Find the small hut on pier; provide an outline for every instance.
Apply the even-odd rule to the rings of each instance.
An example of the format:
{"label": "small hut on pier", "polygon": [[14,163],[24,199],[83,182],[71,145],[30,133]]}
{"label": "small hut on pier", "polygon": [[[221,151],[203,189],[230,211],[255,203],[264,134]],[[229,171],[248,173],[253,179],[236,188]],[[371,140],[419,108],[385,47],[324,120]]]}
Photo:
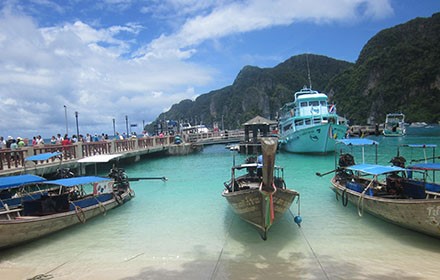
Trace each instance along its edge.
{"label": "small hut on pier", "polygon": [[[239,152],[246,154],[256,154],[261,153],[261,148],[260,137],[267,137],[271,135],[272,127],[278,125],[276,121],[269,120],[260,116],[257,116],[252,119],[248,121],[243,124],[245,131],[245,136],[244,141],[239,143]],[[249,134],[252,132],[252,135]]]}

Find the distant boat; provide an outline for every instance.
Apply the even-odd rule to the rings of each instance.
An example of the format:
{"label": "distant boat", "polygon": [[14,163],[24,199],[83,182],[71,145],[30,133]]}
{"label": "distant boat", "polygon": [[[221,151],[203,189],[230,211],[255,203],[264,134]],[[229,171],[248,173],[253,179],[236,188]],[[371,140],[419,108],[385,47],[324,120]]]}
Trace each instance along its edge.
{"label": "distant boat", "polygon": [[440,135],[440,124],[428,124],[424,122],[417,122],[413,123],[410,123],[412,124],[406,126],[406,135],[417,135],[432,136],[436,136]]}
{"label": "distant boat", "polygon": [[301,153],[321,153],[334,152],[335,144],[335,140],[345,138],[348,127],[344,118],[339,117],[336,112],[336,104],[328,104],[328,98],[326,94],[305,87],[294,94],[294,101],[286,104],[280,109],[279,132],[279,137],[280,147],[288,152]]}
{"label": "distant boat", "polygon": [[414,122],[410,124],[409,127],[419,128],[421,127],[425,127],[429,125],[425,122]]}
{"label": "distant boat", "polygon": [[[288,211],[295,198],[299,197],[299,193],[293,190],[287,189],[283,176],[283,169],[274,165],[277,146],[277,141],[273,138],[261,138],[263,157],[262,163],[252,162],[232,167],[231,179],[225,183],[225,188],[222,194],[226,199],[233,210],[241,219],[253,225],[259,229],[262,238],[266,240],[268,231],[274,222],[282,217],[286,211]],[[299,224],[301,220],[300,216],[295,216],[294,221]],[[240,170],[247,172],[240,176],[237,174]]]}
{"label": "distant boat", "polygon": [[386,136],[396,137],[403,136],[406,134],[405,123],[405,115],[401,113],[390,113],[386,115],[386,118],[383,131],[383,135]]}

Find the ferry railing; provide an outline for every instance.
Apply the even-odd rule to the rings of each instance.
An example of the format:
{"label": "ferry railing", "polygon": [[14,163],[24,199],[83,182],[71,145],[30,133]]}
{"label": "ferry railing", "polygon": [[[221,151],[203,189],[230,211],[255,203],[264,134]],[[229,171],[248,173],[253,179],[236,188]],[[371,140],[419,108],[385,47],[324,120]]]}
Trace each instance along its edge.
{"label": "ferry railing", "polygon": [[210,140],[211,142],[215,142],[216,140],[233,139],[244,139],[245,134],[244,130],[231,130],[229,131],[218,131],[206,133],[196,133],[184,134],[183,137],[186,142],[194,143],[199,142],[205,142],[206,140]]}

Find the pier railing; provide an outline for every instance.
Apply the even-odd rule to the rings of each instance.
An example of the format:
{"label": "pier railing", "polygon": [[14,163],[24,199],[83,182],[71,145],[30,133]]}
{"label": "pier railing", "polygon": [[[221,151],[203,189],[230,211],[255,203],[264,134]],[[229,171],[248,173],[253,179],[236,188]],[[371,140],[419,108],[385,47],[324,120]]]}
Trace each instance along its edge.
{"label": "pier railing", "polygon": [[[133,138],[121,140],[110,140],[94,142],[81,142],[69,145],[56,145],[48,144],[40,146],[32,146],[21,148],[15,150],[7,149],[0,149],[0,172],[3,171],[22,168],[25,166],[25,159],[30,156],[52,152],[61,152],[62,160],[65,161],[77,160],[86,157],[95,155],[112,154],[143,150],[149,150],[152,148],[161,146],[165,147],[174,143],[174,136],[166,136],[162,137],[151,137]],[[42,161],[34,161],[35,165],[40,165],[55,162],[55,158]]]}
{"label": "pier railing", "polygon": [[183,139],[184,137],[185,142],[196,143],[213,142],[222,140],[235,139],[244,139],[244,130],[232,130],[228,131],[220,131],[204,133],[191,134],[191,133],[187,134],[183,134]]}

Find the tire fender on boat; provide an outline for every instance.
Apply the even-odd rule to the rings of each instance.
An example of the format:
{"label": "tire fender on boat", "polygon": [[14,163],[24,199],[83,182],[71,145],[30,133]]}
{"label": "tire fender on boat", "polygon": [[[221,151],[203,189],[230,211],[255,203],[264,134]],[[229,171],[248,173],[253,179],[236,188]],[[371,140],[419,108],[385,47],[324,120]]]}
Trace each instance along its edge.
{"label": "tire fender on boat", "polygon": [[119,206],[120,205],[123,204],[123,200],[121,195],[115,193],[114,196],[115,200]]}
{"label": "tire fender on boat", "polygon": [[81,207],[79,206],[75,206],[75,212],[79,221],[82,223],[85,223],[86,221],[86,217],[85,213]]}
{"label": "tire fender on boat", "polygon": [[101,213],[103,213],[104,217],[106,215],[107,211],[105,207],[102,202],[98,201],[99,208]]}
{"label": "tire fender on boat", "polygon": [[345,188],[342,192],[341,198],[342,202],[342,204],[345,208],[348,204],[348,198],[347,189]]}

